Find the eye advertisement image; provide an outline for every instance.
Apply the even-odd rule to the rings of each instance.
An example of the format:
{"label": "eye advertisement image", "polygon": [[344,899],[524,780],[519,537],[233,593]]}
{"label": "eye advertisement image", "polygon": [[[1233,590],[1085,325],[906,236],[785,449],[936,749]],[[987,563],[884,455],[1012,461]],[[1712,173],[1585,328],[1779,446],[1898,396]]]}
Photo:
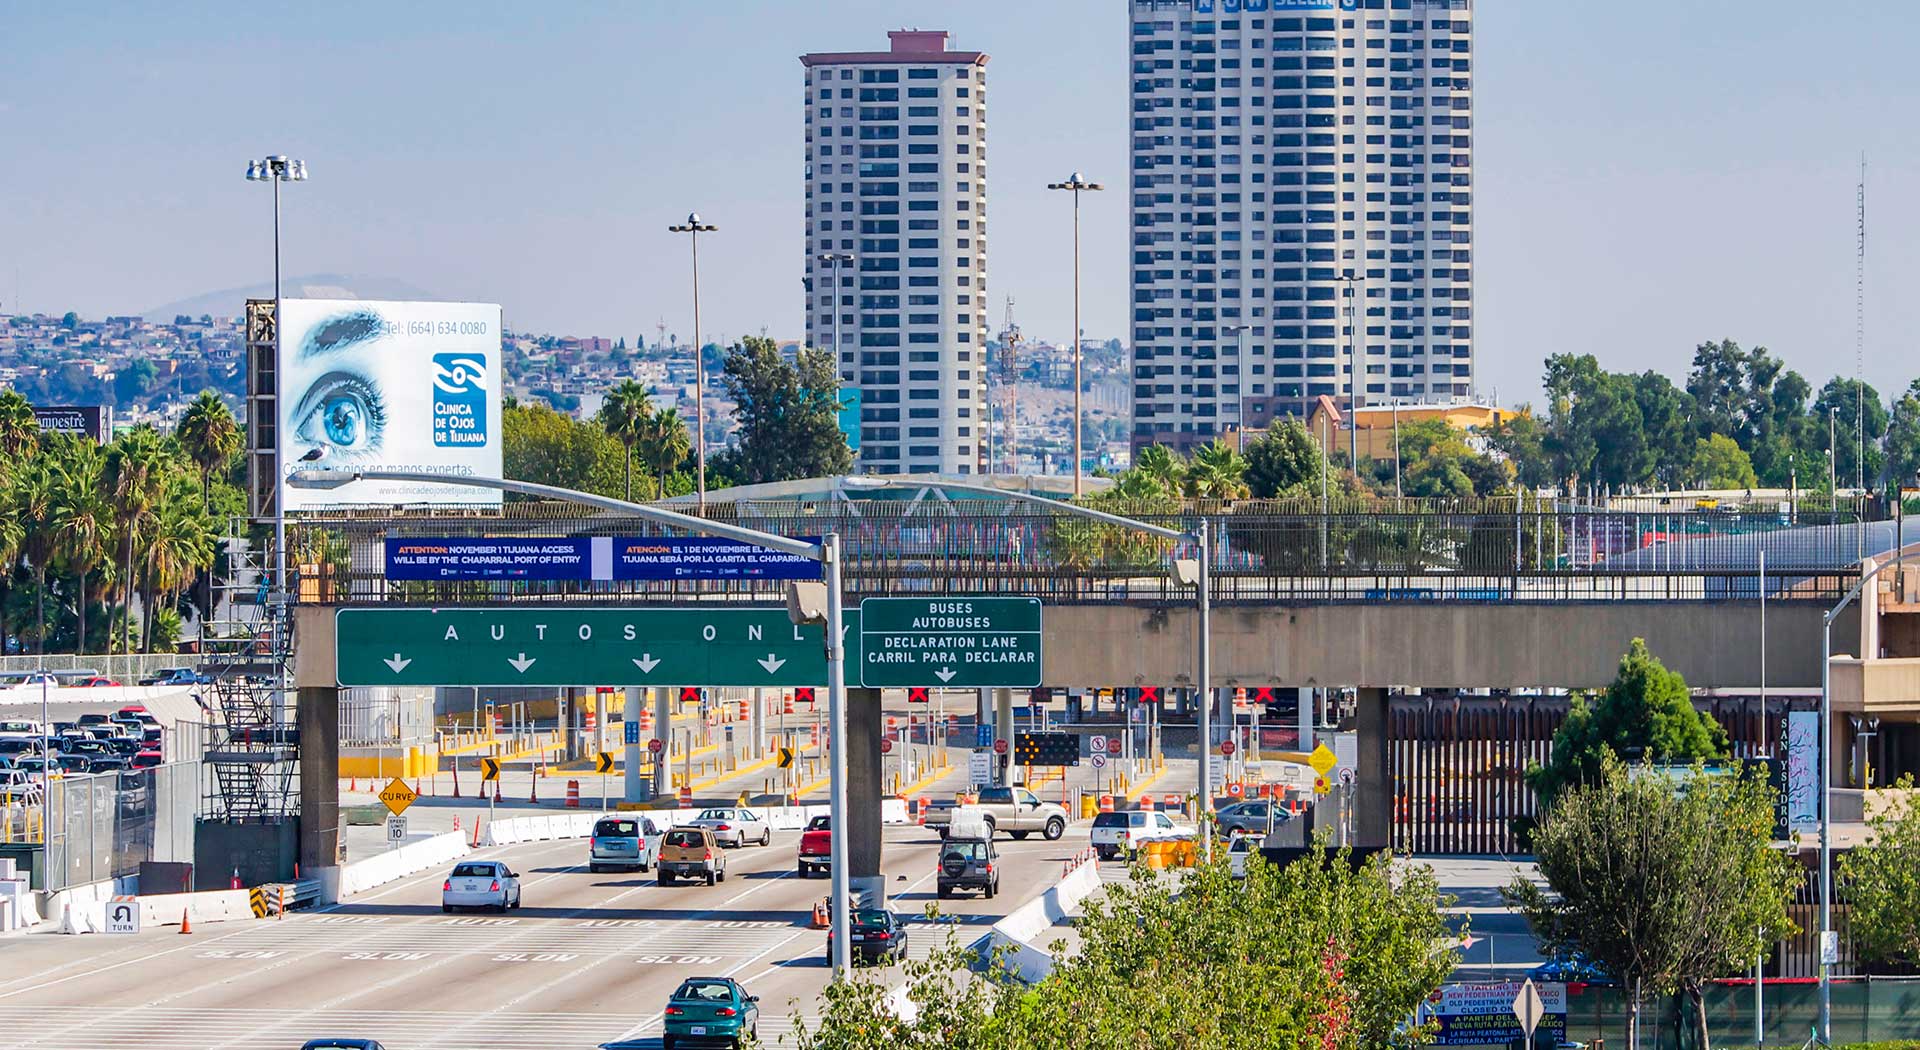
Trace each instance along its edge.
{"label": "eye advertisement image", "polygon": [[[502,470],[501,308],[493,304],[284,299],[279,368],[280,448],[284,469],[388,471],[498,477]],[[498,505],[499,491],[426,483],[366,480],[327,490],[286,487],[287,510],[376,505]]]}

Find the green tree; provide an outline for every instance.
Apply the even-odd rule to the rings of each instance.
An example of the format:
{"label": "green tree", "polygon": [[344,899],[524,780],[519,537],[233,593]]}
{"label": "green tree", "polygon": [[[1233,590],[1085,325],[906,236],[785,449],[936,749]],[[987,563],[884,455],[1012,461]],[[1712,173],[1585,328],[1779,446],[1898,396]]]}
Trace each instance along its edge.
{"label": "green tree", "polygon": [[56,470],[56,490],[53,522],[60,539],[61,569],[74,577],[73,599],[76,609],[76,654],[86,654],[88,645],[87,614],[90,601],[89,581],[97,569],[110,562],[114,524],[113,511],[104,493],[104,453],[92,439],[83,436],[65,437],[52,446]]}
{"label": "green tree", "polygon": [[1246,447],[1246,480],[1252,495],[1257,498],[1267,499],[1316,493],[1326,464],[1321,449],[1303,424],[1296,420],[1274,420],[1269,427]]}
{"label": "green tree", "polygon": [[[596,422],[583,422],[540,403],[523,403],[507,408],[503,414],[503,471],[508,478],[532,481],[620,499],[625,491],[623,480],[624,448]],[[642,492],[642,499],[652,498],[651,492]]]}
{"label": "green tree", "polygon": [[1847,889],[1849,927],[1856,949],[1864,959],[1909,966],[1920,962],[1920,808],[1913,804],[1914,781],[1910,775],[1901,777],[1890,803],[1868,818],[1868,842],[1841,855],[1838,872]]}
{"label": "green tree", "polygon": [[1573,696],[1569,713],[1554,737],[1548,763],[1528,770],[1527,781],[1548,805],[1564,790],[1576,784],[1596,780],[1609,758],[1632,762],[1647,760],[1681,764],[1726,756],[1728,743],[1724,728],[1694,707],[1682,676],[1665,668],[1649,651],[1644,640],[1635,637],[1620,662],[1615,679],[1596,699],[1582,692]]}
{"label": "green tree", "polygon": [[[1863,477],[1869,487],[1881,477],[1887,463],[1880,442],[1886,437],[1889,420],[1887,409],[1872,386],[1861,384],[1854,379],[1836,376],[1827,382],[1810,408],[1808,421],[1815,447],[1823,451],[1829,450],[1829,412],[1832,420],[1834,469],[1838,484],[1844,488],[1853,487]],[[1862,474],[1862,445],[1859,415],[1865,416],[1865,462]]]}
{"label": "green tree", "polygon": [[1195,451],[1193,459],[1188,465],[1184,481],[1187,493],[1197,499],[1228,500],[1245,497],[1249,492],[1244,479],[1247,469],[1247,462],[1233,446],[1220,439],[1216,439]]}
{"label": "green tree", "polygon": [[166,488],[155,505],[151,527],[143,545],[140,576],[145,584],[146,600],[143,604],[146,621],[142,634],[150,652],[157,636],[154,626],[154,613],[164,605],[171,605],[202,571],[213,566],[217,532],[206,510],[202,493],[188,476],[177,473],[169,478]]}
{"label": "green tree", "polygon": [[653,413],[642,430],[639,448],[643,461],[647,463],[656,476],[659,496],[669,496],[669,476],[685,462],[692,447],[692,439],[685,422],[675,407]]}
{"label": "green tree", "polygon": [[1890,417],[1885,444],[1891,481],[1896,485],[1909,485],[1920,484],[1920,380],[1915,380],[1894,404]]}
{"label": "green tree", "polygon": [[154,365],[143,357],[130,362],[116,373],[113,382],[113,389],[116,406],[129,409],[137,402],[146,398],[157,376]]}
{"label": "green tree", "polygon": [[1689,418],[1694,409],[1691,396],[1678,388],[1663,374],[1649,370],[1632,377],[1635,401],[1647,443],[1652,475],[1668,488],[1681,480],[1689,465],[1694,435],[1694,426]]}
{"label": "green tree", "polygon": [[649,391],[634,380],[626,379],[616,386],[607,394],[599,414],[599,421],[606,431],[623,446],[624,454],[625,500],[632,501],[632,464],[634,449],[641,439],[652,413]]}
{"label": "green tree", "polygon": [[80,320],[77,313],[68,310],[63,316],[60,323],[60,327],[67,331],[72,331],[76,329]]}
{"label": "green tree", "polygon": [[198,468],[201,479],[203,505],[211,509],[213,477],[241,450],[241,434],[239,426],[230,409],[217,393],[211,390],[204,390],[195,399],[184,414],[176,431],[176,438],[183,450]]}
{"label": "green tree", "polygon": [[1684,477],[1692,486],[1709,489],[1752,489],[1758,485],[1758,479],[1748,455],[1733,439],[1722,434],[1715,434],[1695,440],[1692,458]]}
{"label": "green tree", "polygon": [[0,452],[10,459],[17,460],[37,448],[40,430],[30,402],[14,389],[0,390]]}
{"label": "green tree", "polygon": [[1186,465],[1180,456],[1167,446],[1157,444],[1141,448],[1128,475],[1136,475],[1150,484],[1144,487],[1137,483],[1133,486],[1137,492],[1155,491],[1164,495],[1172,495],[1180,490],[1181,481],[1186,472]]}
{"label": "green tree", "polygon": [[136,543],[146,535],[153,509],[164,493],[170,464],[168,452],[159,434],[150,426],[142,424],[118,438],[109,449],[103,465],[103,482],[115,515],[115,526],[124,555],[119,583],[125,628],[120,635],[131,644],[131,626],[124,619],[130,612],[137,581],[134,556]]}
{"label": "green tree", "polygon": [[774,340],[749,336],[727,353],[723,365],[723,380],[737,407],[738,437],[736,457],[740,474],[750,484],[843,474],[852,470],[852,454],[839,427],[839,382],[831,352],[814,349],[801,349],[792,364],[783,359]]}
{"label": "green tree", "polygon": [[1521,411],[1508,415],[1494,423],[1486,434],[1489,447],[1504,457],[1513,469],[1516,482],[1526,489],[1539,489],[1553,484],[1557,479],[1545,444],[1547,435],[1539,421],[1522,405]]}
{"label": "green tree", "polygon": [[[1608,756],[1592,780],[1569,787],[1547,808],[1533,837],[1533,851],[1546,888],[1521,875],[1502,891],[1509,904],[1526,916],[1544,955],[1582,952],[1630,989],[1657,996],[1684,992],[1691,1002],[1698,1047],[1711,1047],[1702,989],[1707,980],[1747,970],[1782,937],[1797,932],[1785,910],[1805,872],[1796,860],[1770,843],[1775,799],[1757,765],[1738,775],[1711,774],[1698,767],[1684,777],[1665,772],[1633,777],[1620,762]],[[1636,1033],[1642,1000],[1629,995]]]}
{"label": "green tree", "polygon": [[1686,385],[1695,412],[1694,423],[1703,433],[1744,434],[1747,428],[1750,384],[1750,354],[1733,341],[1725,338],[1719,342],[1709,341],[1697,344]]}
{"label": "green tree", "polygon": [[10,576],[13,559],[24,556],[33,576],[36,603],[32,634],[38,651],[45,652],[49,631],[45,605],[48,575],[63,545],[56,518],[58,503],[57,475],[51,457],[37,456],[27,461],[7,489],[10,499],[9,517],[20,527],[20,541],[8,562]]}

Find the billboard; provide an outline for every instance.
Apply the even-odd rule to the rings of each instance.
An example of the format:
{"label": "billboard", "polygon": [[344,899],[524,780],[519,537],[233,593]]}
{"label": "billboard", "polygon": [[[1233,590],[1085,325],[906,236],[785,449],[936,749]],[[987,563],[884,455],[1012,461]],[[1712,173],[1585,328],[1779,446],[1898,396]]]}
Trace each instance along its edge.
{"label": "billboard", "polygon": [[[502,476],[501,308],[493,304],[286,299],[282,304],[278,405],[281,465],[288,474],[300,469],[375,470],[496,477]],[[285,507],[290,511],[373,505],[499,505],[500,491],[424,483],[361,481],[330,490],[285,488]]]}
{"label": "billboard", "polygon": [[[554,581],[616,581],[692,579],[821,579],[820,563],[787,553],[717,537],[658,537],[632,538],[597,536],[545,538],[527,537],[389,537],[385,540],[386,576],[390,580],[425,581],[463,579],[524,579]],[[806,542],[818,544],[819,537],[802,537]]]}
{"label": "billboard", "polygon": [[40,428],[45,431],[87,436],[102,444],[112,440],[112,406],[34,406],[33,413]]}

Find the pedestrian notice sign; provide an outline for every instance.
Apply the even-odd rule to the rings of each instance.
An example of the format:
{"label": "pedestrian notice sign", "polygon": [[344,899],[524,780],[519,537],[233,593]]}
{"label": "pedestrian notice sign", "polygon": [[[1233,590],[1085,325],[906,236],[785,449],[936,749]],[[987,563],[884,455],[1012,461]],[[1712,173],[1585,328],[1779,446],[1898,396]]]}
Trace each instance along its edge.
{"label": "pedestrian notice sign", "polygon": [[972,784],[981,785],[990,784],[992,780],[992,766],[993,756],[989,751],[977,750],[970,753],[968,765],[969,780]]}
{"label": "pedestrian notice sign", "polygon": [[625,721],[623,725],[623,742],[627,745],[636,745],[640,743],[640,726],[638,721]]}
{"label": "pedestrian notice sign", "polygon": [[417,798],[418,794],[402,780],[396,777],[380,791],[378,798],[396,818],[404,813]]}

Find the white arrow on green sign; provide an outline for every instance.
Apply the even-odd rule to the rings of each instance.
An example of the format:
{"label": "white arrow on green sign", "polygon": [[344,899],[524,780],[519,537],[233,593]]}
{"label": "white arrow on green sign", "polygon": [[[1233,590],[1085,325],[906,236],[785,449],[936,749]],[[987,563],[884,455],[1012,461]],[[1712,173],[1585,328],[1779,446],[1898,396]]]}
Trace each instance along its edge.
{"label": "white arrow on green sign", "polygon": [[1042,679],[1042,607],[1038,598],[956,596],[952,597],[868,598],[861,602],[860,645],[850,656],[858,661],[860,681],[867,687],[949,686],[959,688],[1039,686]]}
{"label": "white arrow on green sign", "polygon": [[[340,609],[336,615],[336,677],[341,686],[447,685],[468,686],[644,684],[722,686],[819,685],[827,680],[822,626],[793,626],[784,609],[659,608],[639,609],[500,607],[440,609]],[[845,636],[851,647],[858,645],[858,614],[849,612]]]}

